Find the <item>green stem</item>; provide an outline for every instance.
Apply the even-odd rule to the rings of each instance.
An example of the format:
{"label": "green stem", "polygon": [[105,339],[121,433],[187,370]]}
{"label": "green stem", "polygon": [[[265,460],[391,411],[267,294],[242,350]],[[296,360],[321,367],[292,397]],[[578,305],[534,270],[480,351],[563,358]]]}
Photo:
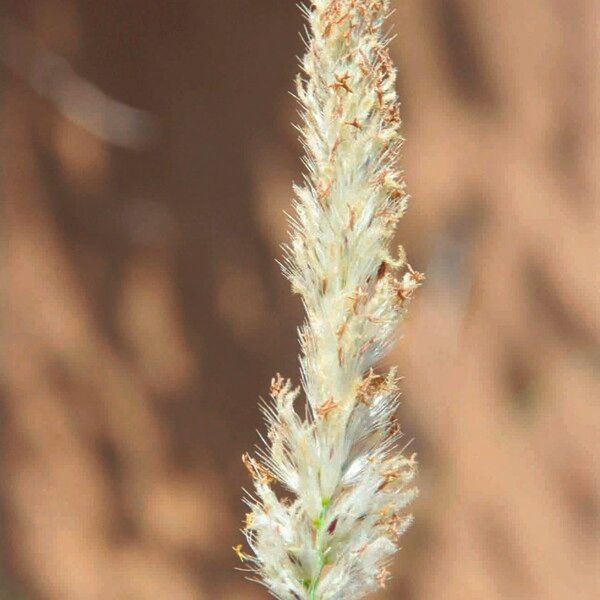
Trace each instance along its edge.
{"label": "green stem", "polygon": [[315,535],[315,546],[319,564],[319,568],[316,576],[311,581],[309,589],[309,600],[317,600],[316,592],[318,587],[321,575],[326,562],[326,552],[323,551],[322,546],[323,529],[325,524],[325,521],[330,503],[329,499],[323,499],[322,504],[322,508],[319,516],[315,521],[316,532]]}

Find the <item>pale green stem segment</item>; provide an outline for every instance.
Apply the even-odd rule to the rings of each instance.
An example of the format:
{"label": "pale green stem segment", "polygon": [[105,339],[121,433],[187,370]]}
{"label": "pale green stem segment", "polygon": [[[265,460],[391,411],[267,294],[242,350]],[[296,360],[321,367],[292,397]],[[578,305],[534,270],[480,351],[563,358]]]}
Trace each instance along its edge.
{"label": "pale green stem segment", "polygon": [[324,551],[322,546],[323,530],[325,525],[325,521],[330,504],[330,500],[326,497],[322,502],[322,509],[319,516],[314,523],[316,529],[315,538],[315,547],[319,563],[319,567],[317,575],[311,580],[309,588],[309,600],[317,600],[316,594],[322,572],[326,562],[326,558],[327,550]]}

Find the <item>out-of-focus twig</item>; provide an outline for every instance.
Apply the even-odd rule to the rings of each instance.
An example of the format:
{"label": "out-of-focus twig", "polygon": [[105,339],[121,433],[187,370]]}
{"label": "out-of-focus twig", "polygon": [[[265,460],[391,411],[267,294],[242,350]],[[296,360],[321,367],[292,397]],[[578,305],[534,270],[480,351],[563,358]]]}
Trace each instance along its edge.
{"label": "out-of-focus twig", "polygon": [[0,62],[18,77],[23,80],[39,95],[52,103],[64,117],[109,144],[133,150],[139,150],[149,145],[156,136],[158,129],[158,118],[147,111],[129,106],[112,98],[106,94],[96,85],[78,75],[66,59],[52,52],[13,20],[8,18],[1,18],[0,25]]}

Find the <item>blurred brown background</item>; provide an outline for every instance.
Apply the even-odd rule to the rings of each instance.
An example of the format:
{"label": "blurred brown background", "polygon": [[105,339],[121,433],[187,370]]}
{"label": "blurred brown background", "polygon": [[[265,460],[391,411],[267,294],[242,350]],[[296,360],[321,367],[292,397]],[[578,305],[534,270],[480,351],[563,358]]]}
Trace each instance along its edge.
{"label": "blurred brown background", "polygon": [[[257,401],[276,370],[297,378],[295,328],[303,315],[274,261],[287,232],[283,210],[289,208],[291,180],[300,178],[299,148],[291,125],[296,107],[288,94],[296,68],[301,18],[293,0],[1,0],[0,11],[2,261],[3,367],[0,373],[0,599],[95,600],[265,599],[266,593],[234,571],[241,516],[240,486],[248,484],[239,456],[255,442],[260,420]],[[393,568],[395,579],[378,598],[413,600],[573,600],[598,598],[600,586],[599,232],[600,22],[598,0],[397,0],[393,49],[398,68],[406,139],[404,164],[413,201],[399,232],[414,266],[428,273],[392,359],[406,376],[401,421],[422,463],[416,521]]]}

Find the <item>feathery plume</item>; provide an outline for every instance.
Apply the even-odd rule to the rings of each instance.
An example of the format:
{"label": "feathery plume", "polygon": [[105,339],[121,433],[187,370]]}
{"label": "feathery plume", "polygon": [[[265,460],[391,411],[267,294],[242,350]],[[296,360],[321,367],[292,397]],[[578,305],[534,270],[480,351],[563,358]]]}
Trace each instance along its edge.
{"label": "feathery plume", "polygon": [[403,249],[393,256],[387,248],[407,204],[404,181],[396,165],[402,141],[393,67],[382,28],[390,8],[390,0],[315,0],[303,8],[309,24],[307,46],[296,85],[302,120],[300,128],[306,171],[303,185],[295,187],[295,215],[291,220],[291,243],[287,246],[283,269],[295,292],[302,296],[307,318],[300,330],[302,389],[307,401],[303,417],[294,404],[301,391],[278,374],[272,381],[269,401],[262,406],[268,426],[268,438],[255,457],[243,457],[254,483],[254,493],[245,498],[250,508],[244,529],[253,557],[234,548],[276,598],[303,600],[353,600],[385,584],[389,576],[387,565],[411,519],[404,510],[417,493],[412,484],[416,468],[415,457],[404,457],[398,448],[400,429],[394,415],[398,404],[397,372],[379,373],[373,367],[386,351],[414,293],[425,277],[408,266]]}

